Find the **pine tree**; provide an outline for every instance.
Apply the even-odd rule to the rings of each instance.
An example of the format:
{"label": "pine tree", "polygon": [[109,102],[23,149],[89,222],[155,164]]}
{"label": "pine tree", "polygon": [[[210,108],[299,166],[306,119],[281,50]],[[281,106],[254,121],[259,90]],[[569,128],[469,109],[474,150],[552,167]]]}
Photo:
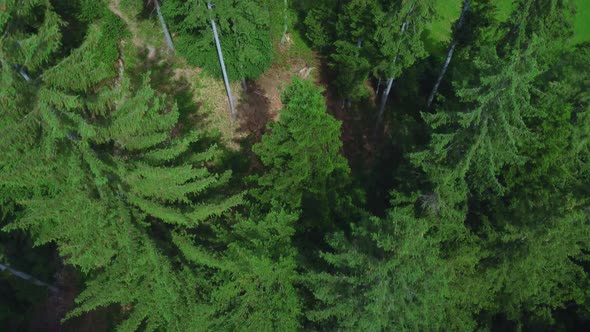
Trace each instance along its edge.
{"label": "pine tree", "polygon": [[461,307],[469,302],[465,297],[458,302],[452,288],[452,263],[444,261],[441,251],[440,223],[433,215],[421,217],[416,216],[414,203],[417,197],[399,197],[392,201],[394,206],[383,219],[365,216],[361,221],[352,224],[350,236],[340,230],[329,237],[330,250],[320,253],[327,266],[323,271],[313,271],[307,277],[307,282],[315,297],[316,305],[306,316],[329,330],[390,330],[455,329],[466,330],[473,329],[474,323],[470,316],[469,307]]}
{"label": "pine tree", "polygon": [[[2,185],[0,197],[6,197],[16,191],[23,193],[15,199],[20,215],[3,230],[23,229],[29,232],[37,245],[54,242],[65,261],[78,267],[88,274],[87,286],[78,299],[80,306],[69,315],[74,316],[101,306],[120,303],[127,314],[120,330],[135,330],[145,323],[146,329],[194,330],[204,322],[209,288],[197,288],[197,284],[207,284],[206,277],[174,260],[178,250],[187,251],[187,247],[177,248],[161,244],[161,238],[167,234],[208,229],[214,216],[219,216],[241,202],[241,195],[224,195],[214,190],[228,182],[231,173],[213,174],[206,167],[217,154],[214,148],[200,152],[196,149],[202,133],[194,131],[185,133],[180,137],[171,135],[180,117],[177,109],[167,96],[157,93],[145,77],[135,86],[129,78],[132,68],[116,68],[126,61],[117,61],[129,55],[119,51],[118,44],[126,35],[123,24],[100,3],[104,11],[90,26],[82,44],[30,82],[21,79],[34,97],[21,101],[31,112],[14,118],[11,129],[17,127],[14,122],[27,124],[23,131],[11,132],[7,138],[17,141],[20,136],[28,136],[27,144],[5,147],[13,160],[2,161],[0,177]],[[3,66],[4,79],[16,81]],[[34,120],[25,123],[27,116]]]}
{"label": "pine tree", "polygon": [[218,58],[211,29],[211,19],[215,20],[220,37],[220,41],[228,74],[230,80],[251,79],[256,78],[269,67],[272,60],[273,54],[269,24],[270,20],[266,2],[262,0],[250,1],[233,1],[225,0],[211,1],[212,11],[207,10],[207,3],[203,1],[192,1],[168,0],[162,3],[162,12],[171,30],[177,34],[176,41],[177,49],[191,64],[201,67],[211,74],[217,76],[221,76]]}
{"label": "pine tree", "polygon": [[283,98],[284,107],[279,121],[270,125],[268,134],[264,135],[261,143],[254,145],[253,150],[260,158],[265,168],[265,172],[255,179],[258,186],[252,193],[263,205],[275,201],[292,211],[303,208],[304,214],[308,213],[315,219],[325,220],[331,211],[335,211],[340,204],[345,204],[341,190],[349,184],[347,160],[339,153],[342,145],[340,139],[340,123],[327,113],[325,102],[320,89],[310,81],[295,79],[284,91]]}
{"label": "pine tree", "polygon": [[533,45],[525,53],[515,51],[504,59],[500,58],[493,47],[483,48],[479,57],[474,61],[480,77],[474,82],[460,82],[457,93],[463,103],[454,107],[466,109],[459,111],[451,111],[439,110],[434,113],[422,113],[425,120],[434,131],[428,151],[413,154],[413,160],[424,169],[434,183],[443,205],[452,208],[466,201],[469,192],[480,195],[490,192],[502,194],[505,186],[500,179],[500,173],[506,165],[522,165],[525,159],[521,152],[522,147],[535,142],[535,138],[526,125],[524,120],[534,116],[531,104],[531,96],[534,92],[533,80],[539,75],[539,70],[533,54]]}
{"label": "pine tree", "polygon": [[218,260],[222,266],[215,280],[219,280],[220,284],[213,292],[211,299],[215,311],[211,329],[218,330],[273,331],[290,331],[299,329],[299,319],[302,309],[302,305],[294,285],[299,279],[295,257],[297,252],[291,242],[295,229],[294,224],[299,216],[276,207],[257,220],[252,217],[240,219],[232,229],[227,251]]}

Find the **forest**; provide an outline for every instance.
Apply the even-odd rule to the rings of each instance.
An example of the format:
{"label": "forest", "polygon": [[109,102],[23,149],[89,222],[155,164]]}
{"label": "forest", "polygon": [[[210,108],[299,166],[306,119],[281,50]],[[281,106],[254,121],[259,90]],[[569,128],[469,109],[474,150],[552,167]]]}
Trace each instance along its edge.
{"label": "forest", "polygon": [[0,0],[0,331],[590,331],[590,0]]}

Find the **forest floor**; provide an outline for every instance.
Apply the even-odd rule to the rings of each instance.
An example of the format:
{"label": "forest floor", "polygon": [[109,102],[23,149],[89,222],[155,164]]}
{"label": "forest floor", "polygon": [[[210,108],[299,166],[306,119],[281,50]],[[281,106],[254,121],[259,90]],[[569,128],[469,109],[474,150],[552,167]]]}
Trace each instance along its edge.
{"label": "forest floor", "polygon": [[[146,54],[146,62],[152,72],[152,83],[159,84],[160,90],[176,97],[181,114],[185,114],[184,123],[192,123],[197,127],[218,133],[223,145],[232,150],[238,150],[245,139],[249,138],[253,141],[257,141],[263,133],[266,123],[270,120],[277,120],[282,106],[280,94],[283,87],[290,82],[292,77],[296,75],[302,77],[317,76],[317,59],[306,46],[302,46],[303,42],[299,36],[287,36],[285,45],[279,46],[278,55],[269,69],[259,79],[248,81],[244,85],[239,82],[234,82],[230,84],[237,111],[237,119],[232,118],[227,94],[222,80],[209,76],[197,67],[190,65],[181,55],[168,53],[161,27],[155,18],[155,13],[151,13],[149,19],[131,18],[120,6],[120,0],[112,0],[108,7],[127,24],[134,45]],[[167,80],[162,77],[166,75],[170,75]]]}

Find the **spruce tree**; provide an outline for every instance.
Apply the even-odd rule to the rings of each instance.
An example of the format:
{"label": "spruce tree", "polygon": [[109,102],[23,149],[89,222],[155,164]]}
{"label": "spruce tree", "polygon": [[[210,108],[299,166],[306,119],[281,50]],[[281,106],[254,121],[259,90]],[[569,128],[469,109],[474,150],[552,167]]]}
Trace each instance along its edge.
{"label": "spruce tree", "polygon": [[413,160],[424,169],[434,184],[444,206],[455,208],[457,204],[465,203],[469,192],[480,195],[492,192],[502,194],[506,185],[501,182],[500,174],[505,166],[513,164],[522,165],[525,159],[521,151],[524,146],[535,143],[535,138],[524,121],[534,115],[530,97],[534,92],[533,80],[540,74],[534,55],[532,46],[524,53],[515,51],[504,59],[500,58],[493,47],[483,48],[479,57],[474,62],[480,76],[473,82],[461,81],[458,85],[457,93],[463,104],[456,105],[457,111],[438,110],[434,113],[423,113],[424,120],[434,130],[428,150],[413,155]]}
{"label": "spruce tree", "polygon": [[265,216],[256,217],[257,213],[253,210],[248,218],[242,217],[234,226],[229,234],[228,247],[225,253],[217,259],[221,267],[214,280],[218,280],[219,284],[212,293],[211,299],[214,310],[211,328],[215,330],[274,331],[290,331],[300,329],[299,320],[302,310],[302,304],[294,284],[299,280],[296,257],[297,251],[291,242],[295,232],[295,224],[299,215],[274,206]]}
{"label": "spruce tree", "polygon": [[230,80],[252,79],[256,78],[269,67],[273,56],[273,48],[271,43],[270,20],[267,2],[262,0],[248,1],[233,1],[225,0],[211,1],[212,10],[208,10],[206,1],[191,1],[168,0],[162,3],[162,12],[171,30],[177,34],[176,41],[177,50],[192,64],[201,67],[209,73],[215,76],[221,76],[218,58],[211,29],[211,19],[215,20],[220,39],[228,74]]}
{"label": "spruce tree", "polygon": [[[43,74],[19,85],[29,89],[30,97],[22,101],[29,113],[14,117],[11,129],[21,123],[27,126],[8,137],[17,141],[19,136],[28,136],[25,144],[5,147],[13,160],[3,160],[0,173],[2,198],[16,191],[23,193],[14,200],[20,213],[14,222],[4,227],[6,231],[21,229],[28,231],[37,245],[54,242],[65,261],[88,273],[87,286],[78,299],[79,306],[68,317],[75,316],[102,306],[118,304],[124,307],[124,320],[120,330],[135,330],[143,325],[149,330],[194,330],[203,324],[210,288],[196,286],[207,284],[206,275],[184,264],[176,258],[178,251],[189,250],[186,245],[181,248],[162,244],[162,237],[179,232],[196,232],[210,228],[212,220],[241,202],[241,195],[224,195],[214,190],[228,182],[231,173],[213,174],[207,168],[217,153],[214,148],[199,151],[198,146],[202,133],[195,131],[182,132],[181,137],[173,135],[179,115],[176,105],[166,96],[155,91],[146,76],[135,84],[129,77],[134,68],[123,68],[127,55],[117,47],[127,34],[121,21],[99,3],[99,15],[89,27],[83,43],[54,65],[43,70]],[[18,80],[3,65],[3,79]]]}
{"label": "spruce tree", "polygon": [[394,330],[453,329],[466,330],[473,329],[474,323],[470,315],[468,298],[457,298],[452,283],[453,269],[457,267],[450,261],[445,261],[441,252],[442,226],[435,214],[417,216],[415,204],[417,197],[397,196],[392,202],[394,206],[384,218],[367,216],[352,225],[350,234],[340,231],[329,236],[330,249],[319,254],[327,265],[322,271],[313,271],[307,275],[307,283],[316,299],[315,306],[306,314],[309,319],[330,330]]}
{"label": "spruce tree", "polygon": [[269,132],[263,136],[262,142],[254,146],[253,150],[260,158],[265,169],[264,173],[256,178],[257,187],[253,192],[254,198],[266,205],[274,201],[281,204],[292,211],[302,208],[305,214],[316,220],[326,220],[332,211],[337,211],[339,207],[346,206],[349,195],[339,192],[349,184],[349,168],[346,160],[341,154],[340,123],[327,113],[324,99],[321,93],[321,89],[308,80],[295,79],[283,92],[283,108],[279,121],[269,126]]}

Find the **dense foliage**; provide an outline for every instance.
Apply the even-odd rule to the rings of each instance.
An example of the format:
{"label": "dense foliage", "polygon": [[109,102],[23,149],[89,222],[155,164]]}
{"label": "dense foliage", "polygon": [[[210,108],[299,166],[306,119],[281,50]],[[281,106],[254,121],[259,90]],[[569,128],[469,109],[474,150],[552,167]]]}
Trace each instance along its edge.
{"label": "dense foliage", "polygon": [[173,30],[178,32],[177,46],[180,52],[193,64],[201,67],[213,75],[221,76],[218,59],[212,32],[211,20],[215,20],[227,68],[229,78],[233,80],[256,78],[268,68],[272,60],[273,49],[271,42],[271,22],[276,24],[275,20],[271,21],[272,7],[268,5],[274,1],[266,0],[240,1],[225,0],[213,2],[212,8],[208,11],[208,2],[202,1],[168,0],[163,3],[163,13]]}
{"label": "dense foliage", "polygon": [[[29,330],[62,326],[69,330],[168,331],[234,330],[259,331],[335,330],[372,331],[427,330],[549,330],[588,329],[590,323],[590,42],[579,36],[580,0],[456,0],[181,1],[0,0],[0,330]],[[200,66],[214,82],[222,72],[212,30],[212,20],[216,25],[227,70],[231,80],[246,80],[239,112],[260,93],[255,80],[269,68],[309,75],[311,69],[293,70],[305,41],[319,73],[280,81],[281,106],[276,118],[269,118],[261,137],[244,135],[238,148],[221,139],[207,113],[213,106],[199,104],[190,90],[206,78],[195,74],[184,83],[182,66]],[[446,31],[438,31],[445,6],[456,12]],[[164,29],[169,28],[178,54],[164,51]],[[240,113],[233,127],[254,113]],[[201,100],[215,99],[212,86]],[[262,102],[254,112],[268,114]]]}

